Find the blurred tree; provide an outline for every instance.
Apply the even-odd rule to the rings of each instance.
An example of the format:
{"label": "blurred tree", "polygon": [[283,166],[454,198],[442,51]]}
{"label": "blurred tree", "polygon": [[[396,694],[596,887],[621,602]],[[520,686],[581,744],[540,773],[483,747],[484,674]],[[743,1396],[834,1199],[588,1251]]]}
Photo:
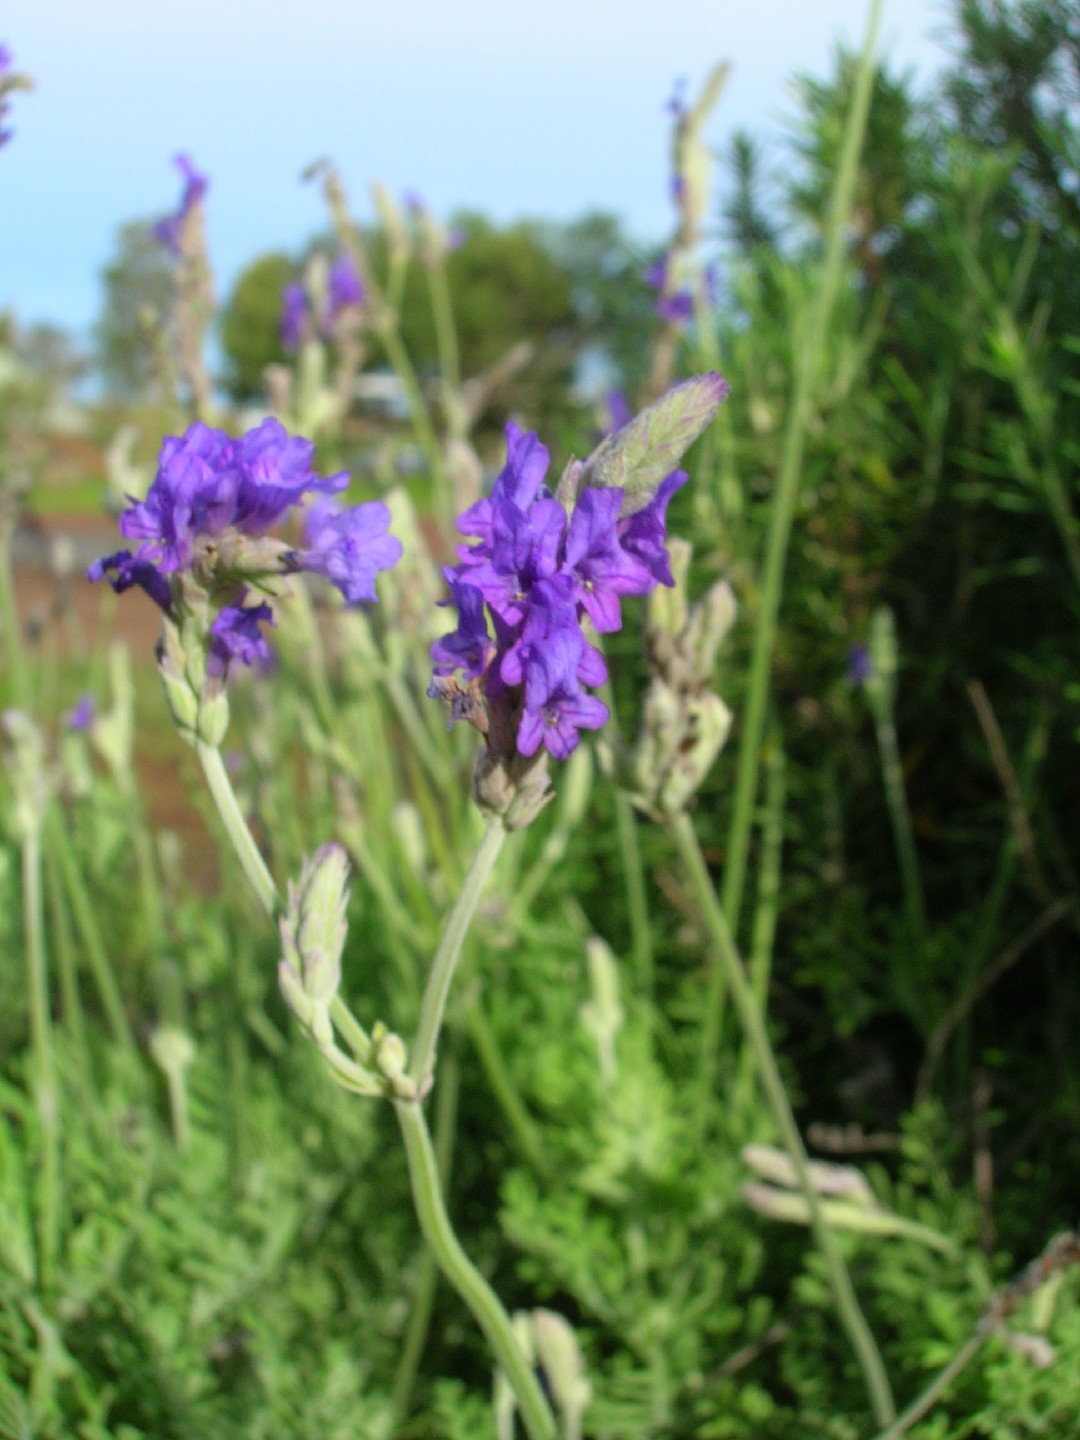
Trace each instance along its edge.
{"label": "blurred tree", "polygon": [[173,263],[167,251],[153,235],[150,221],[132,221],[121,227],[116,239],[114,256],[102,273],[105,293],[102,310],[94,332],[97,366],[110,393],[123,399],[145,395],[154,378],[154,349],[146,317],[162,317],[169,309],[173,288]]}
{"label": "blurred tree", "polygon": [[273,252],[257,258],[243,270],[236,280],[220,314],[219,333],[225,364],[221,380],[232,399],[238,402],[257,400],[264,395],[263,375],[266,365],[285,360],[280,335],[283,287],[297,275],[294,263],[285,253]]}
{"label": "blurred tree", "polygon": [[39,322],[22,329],[14,329],[13,347],[17,356],[32,372],[43,377],[53,392],[62,395],[87,373],[91,360],[70,334],[62,328],[47,322]]}
{"label": "blurred tree", "polygon": [[739,129],[732,137],[730,149],[726,158],[733,185],[721,203],[722,232],[744,257],[753,258],[762,252],[775,250],[781,226],[767,216],[761,144],[745,131]]}

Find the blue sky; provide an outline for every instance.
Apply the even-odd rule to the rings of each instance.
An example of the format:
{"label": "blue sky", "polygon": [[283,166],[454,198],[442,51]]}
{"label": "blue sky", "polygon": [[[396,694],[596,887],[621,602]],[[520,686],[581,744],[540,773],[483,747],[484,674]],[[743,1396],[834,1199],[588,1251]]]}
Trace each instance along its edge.
{"label": "blue sky", "polygon": [[[295,249],[325,218],[318,195],[298,180],[304,165],[323,155],[336,159],[361,219],[371,214],[367,185],[379,178],[397,192],[418,190],[438,214],[468,206],[505,221],[523,216],[568,219],[589,209],[613,210],[640,239],[661,239],[668,228],[666,101],[680,75],[694,88],[718,58],[733,62],[732,78],[710,128],[717,146],[738,126],[775,135],[792,109],[786,83],[796,71],[825,75],[834,42],[860,43],[867,13],[863,0],[683,0],[603,6],[587,0],[534,0],[528,7],[488,0],[193,0],[165,8],[131,0],[4,0],[0,33],[39,88],[13,98],[14,141],[0,153],[0,310],[12,304],[22,322],[45,318],[85,332],[100,306],[100,272],[122,221],[172,209],[180,191],[170,157],[186,149],[209,176],[208,223],[215,263],[223,288],[249,259],[270,248]],[[886,0],[882,50],[889,60],[928,81],[941,59],[948,0]]]}

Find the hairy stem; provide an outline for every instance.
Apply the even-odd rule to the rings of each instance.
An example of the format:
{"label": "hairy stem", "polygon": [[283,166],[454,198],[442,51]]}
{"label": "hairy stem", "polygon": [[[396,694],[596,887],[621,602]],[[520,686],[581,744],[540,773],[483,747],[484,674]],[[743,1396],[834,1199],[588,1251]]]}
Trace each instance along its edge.
{"label": "hairy stem", "polygon": [[454,1233],[444,1205],[436,1159],[419,1101],[394,1101],[394,1105],[405,1145],[413,1198],[422,1233],[433,1252],[440,1269],[473,1314],[512,1387],[530,1440],[554,1440],[556,1424],[532,1369],[518,1345],[510,1319],[494,1291],[466,1255]]}
{"label": "hairy stem", "polygon": [[458,896],[448,917],[432,965],[424,995],[416,1034],[411,1051],[409,1074],[421,1092],[433,1069],[439,1034],[450,989],[465,937],[506,836],[506,831],[500,818],[492,818],[487,824]]}
{"label": "hairy stem", "polygon": [[837,1310],[862,1370],[877,1425],[886,1427],[895,1418],[895,1407],[881,1357],[855,1295],[850,1276],[835,1237],[824,1218],[819,1197],[812,1184],[805,1150],[782,1080],[760,1008],[733,941],[729,925],[717,899],[690,817],[682,814],[671,823],[674,838],[712,942],[715,963],[721,967],[752,1051],[765,1095],[782,1140],[792,1162],[809,1211],[811,1227],[827,1270]]}
{"label": "hairy stem", "polygon": [[280,906],[280,898],[274,881],[241,811],[219,749],[201,742],[197,744],[198,753],[213,800],[243,870],[258,899],[269,916],[273,919]]}

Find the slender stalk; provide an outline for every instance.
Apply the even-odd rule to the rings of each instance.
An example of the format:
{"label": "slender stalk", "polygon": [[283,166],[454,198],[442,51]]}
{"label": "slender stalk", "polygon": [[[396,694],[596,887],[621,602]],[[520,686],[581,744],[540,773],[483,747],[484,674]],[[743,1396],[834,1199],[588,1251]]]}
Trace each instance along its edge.
{"label": "slender stalk", "polygon": [[493,1095],[502,1110],[518,1148],[538,1176],[550,1179],[551,1169],[536,1127],[512,1079],[478,996],[469,1000],[465,1010],[466,1027],[483,1068]]}
{"label": "slender stalk", "polygon": [[55,855],[45,854],[45,876],[48,899],[50,931],[58,964],[62,1010],[67,1041],[71,1047],[85,1102],[93,1098],[91,1071],[71,928],[70,918],[65,907],[61,880]]}
{"label": "slender stalk", "polygon": [[959,1376],[979,1351],[989,1336],[989,1331],[977,1330],[913,1403],[889,1426],[881,1430],[875,1440],[897,1440],[927,1414],[950,1384]]}
{"label": "slender stalk", "polygon": [[[782,855],[785,790],[785,759],[779,735],[775,735],[766,760],[765,807],[761,839],[761,858],[749,964],[749,978],[756,1002],[762,1014],[766,1014],[774,937],[779,906]],[[732,1103],[735,1114],[740,1115],[746,1106],[753,1080],[754,1058],[750,1045],[745,1043],[739,1062]]]}
{"label": "slender stalk", "polygon": [[[396,1373],[392,1395],[392,1406],[397,1428],[404,1422],[430,1325],[438,1279],[438,1268],[432,1248],[425,1246],[422,1253],[410,1317]],[[435,1102],[434,1129],[434,1152],[444,1198],[449,1181],[460,1083],[460,1069],[455,1057],[449,1054],[443,1062]]]}
{"label": "slender stalk", "polygon": [[926,926],[925,905],[916,848],[904,783],[902,766],[894,721],[888,702],[884,700],[873,708],[886,797],[900,869],[905,911],[911,942],[915,945],[924,939]]}
{"label": "slender stalk", "polygon": [[654,954],[649,919],[645,872],[642,859],[637,820],[629,797],[621,791],[616,791],[615,798],[617,835],[626,894],[631,937],[631,952],[640,995],[644,1001],[646,1019],[651,1021],[655,982]]}
{"label": "slender stalk", "polygon": [[517,1343],[510,1319],[494,1291],[468,1258],[454,1234],[443,1201],[437,1164],[420,1103],[400,1100],[394,1103],[405,1146],[414,1203],[422,1232],[434,1254],[440,1269],[473,1314],[513,1389],[530,1440],[554,1440],[556,1424],[533,1371]]}
{"label": "slender stalk", "polygon": [[7,673],[11,678],[12,698],[20,709],[28,710],[30,705],[30,673],[23,658],[21,630],[15,596],[12,566],[12,541],[13,525],[6,520],[0,518],[0,640],[3,646]]}
{"label": "slender stalk", "polygon": [[280,898],[274,881],[241,811],[219,749],[198,741],[197,750],[211,793],[220,817],[246,876],[261,904],[271,918],[275,916],[280,905]]}
{"label": "slender stalk", "polygon": [[435,327],[437,349],[443,381],[449,390],[456,392],[460,383],[460,368],[457,335],[450,292],[444,265],[441,261],[427,268],[429,290]]}
{"label": "slender stalk", "polygon": [[874,71],[873,58],[881,11],[881,0],[871,0],[868,27],[831,202],[826,251],[804,342],[797,357],[795,377],[776,490],[772,504],[763,570],[759,615],[751,661],[747,697],[740,740],[733,806],[722,895],[723,912],[733,934],[738,930],[768,698],[770,675],[788,544],[793,521],[814,394],[831,315],[843,274],[843,251],[848,217],[852,208],[858,160],[868,113]]}
{"label": "slender stalk", "polygon": [[29,1010],[34,1078],[33,1090],[41,1134],[41,1161],[36,1190],[38,1246],[37,1278],[40,1291],[46,1296],[52,1292],[60,1246],[60,1147],[59,1098],[54,1058],[44,934],[43,902],[41,881],[42,863],[40,835],[35,828],[22,839],[23,916],[27,959]]}
{"label": "slender stalk", "polygon": [[57,809],[51,808],[45,819],[45,840],[58,866],[71,906],[74,922],[86,953],[90,968],[114,1041],[128,1053],[134,1055],[137,1048],[124,1006],[122,996],[102,934],[62,816]]}
{"label": "slender stalk", "polygon": [[416,1035],[412,1048],[409,1073],[419,1090],[423,1090],[433,1068],[439,1033],[450,988],[467,931],[506,836],[506,831],[500,819],[494,818],[488,822],[454,905],[449,915],[435,955],[422,1002]]}
{"label": "slender stalk", "polygon": [[435,498],[448,533],[452,533],[452,503],[438,440],[415,372],[399,333],[395,328],[389,326],[379,331],[389,360],[405,391],[415,435],[426,457],[436,489]]}
{"label": "slender stalk", "polygon": [[683,813],[672,822],[673,835],[711,939],[717,964],[723,968],[724,976],[753,1052],[765,1095],[785,1148],[794,1166],[809,1212],[812,1231],[826,1267],[837,1310],[862,1371],[878,1427],[890,1425],[895,1417],[895,1407],[879,1351],[860,1308],[847,1268],[835,1237],[824,1218],[819,1197],[812,1184],[805,1150],[781,1077],[760,1008],[735,947],[725,914],[719,905],[691,820]]}

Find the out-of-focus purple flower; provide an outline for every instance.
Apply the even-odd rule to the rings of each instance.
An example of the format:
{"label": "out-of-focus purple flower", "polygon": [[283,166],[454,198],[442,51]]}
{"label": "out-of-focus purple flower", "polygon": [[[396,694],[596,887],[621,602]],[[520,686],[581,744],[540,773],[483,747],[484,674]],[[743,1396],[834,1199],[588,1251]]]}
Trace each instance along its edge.
{"label": "out-of-focus purple flower", "polygon": [[302,345],[309,318],[309,307],[305,288],[301,282],[290,282],[282,289],[282,311],[279,323],[279,332],[283,348],[289,352],[297,350]]}
{"label": "out-of-focus purple flower", "polygon": [[[8,108],[6,97],[3,91],[9,88],[4,82],[14,69],[14,56],[6,42],[0,42],[0,86],[4,86],[0,93],[0,122],[2,122]],[[9,142],[15,133],[9,129],[0,129],[0,149]],[[18,81],[12,81],[12,85],[17,85]]]}
{"label": "out-of-focus purple flower", "polygon": [[675,79],[672,93],[664,108],[678,123],[687,115],[686,94],[688,83],[687,77],[680,76]]}
{"label": "out-of-focus purple flower", "polygon": [[[563,759],[578,745],[580,730],[599,728],[609,716],[606,707],[586,689],[604,684],[607,674],[603,658],[581,630],[586,616],[601,633],[621,626],[620,596],[646,594],[659,582],[672,583],[662,545],[668,497],[685,478],[680,471],[666,479],[652,501],[636,515],[620,519],[625,493],[616,487],[584,487],[570,516],[543,484],[550,456],[536,436],[507,425],[507,461],[491,493],[459,517],[458,530],[475,543],[460,546],[458,564],[445,571],[459,615],[458,628],[431,647],[437,677],[430,692],[450,703],[452,720],[467,719],[487,736],[489,747],[506,742],[527,760],[542,748]],[[463,671],[464,686],[448,677]]]}
{"label": "out-of-focus purple flower", "polygon": [[392,568],[402,556],[402,543],[388,532],[391,512],[382,501],[373,501],[343,509],[330,499],[323,498],[313,503],[308,511],[306,525],[308,548],[296,555],[297,568],[322,575],[338,588],[349,605],[375,600],[375,577],[379,571]]}
{"label": "out-of-focus purple flower", "polygon": [[653,307],[657,315],[672,324],[687,325],[693,317],[694,309],[693,296],[689,290],[680,290],[668,295],[658,296]]}
{"label": "out-of-focus purple flower", "polygon": [[73,732],[86,732],[92,727],[96,713],[96,703],[93,694],[88,692],[81,697],[66,718],[66,727]]}
{"label": "out-of-focus purple flower", "polygon": [[178,154],[174,162],[185,181],[179,208],[174,214],[165,217],[154,225],[153,232],[157,239],[176,256],[180,254],[184,226],[190,214],[206,193],[209,183],[207,177],[198,172],[187,154]]}
{"label": "out-of-focus purple flower", "polygon": [[251,666],[265,666],[272,663],[272,654],[267,640],[259,628],[260,624],[276,624],[270,606],[265,603],[245,607],[241,595],[241,604],[222,607],[211,626],[207,660],[207,674],[225,680],[231,661]]}
{"label": "out-of-focus purple flower", "polygon": [[873,669],[869,652],[866,646],[861,644],[855,644],[848,649],[846,677],[848,683],[854,687],[862,686],[872,677]]}
{"label": "out-of-focus purple flower", "polygon": [[460,248],[466,242],[467,236],[467,231],[465,227],[461,225],[451,225],[447,232],[446,241],[447,251],[454,251]]}
{"label": "out-of-focus purple flower", "polygon": [[418,218],[425,214],[427,208],[423,198],[417,191],[408,190],[403,193],[402,199],[406,207],[414,217]]}
{"label": "out-of-focus purple flower", "polygon": [[633,417],[633,412],[624,392],[618,388],[614,388],[606,395],[606,403],[608,415],[608,425],[604,433],[613,434],[628,424]]}
{"label": "out-of-focus purple flower", "polygon": [[[654,303],[655,313],[669,323],[680,326],[686,325],[694,318],[694,290],[687,284],[669,286],[670,254],[666,254],[646,269],[644,278],[648,285],[659,292]],[[703,272],[705,291],[710,304],[715,304],[717,292],[717,276],[714,267],[710,265]]]}
{"label": "out-of-focus purple flower", "polygon": [[[178,626],[191,612],[193,584],[208,602],[221,606],[209,634],[210,653],[223,676],[231,659],[250,664],[270,657],[257,623],[271,618],[267,605],[247,607],[234,603],[237,586],[249,578],[271,591],[273,578],[306,570],[326,576],[341,590],[349,604],[375,599],[374,575],[396,563],[401,554],[400,541],[386,533],[390,514],[381,501],[342,509],[327,498],[348,486],[347,473],[323,477],[313,471],[314,445],[301,437],[290,436],[276,419],[268,419],[239,439],[197,422],[183,436],[167,438],[162,446],[157,473],[144,501],[133,502],[120,518],[121,534],[139,543],[134,551],[120,551],[95,562],[86,572],[91,581],[107,578],[118,593],[138,584]],[[312,495],[321,497],[308,514],[308,549],[302,551],[266,533],[283,521],[291,509]]]}
{"label": "out-of-focus purple flower", "polygon": [[365,298],[365,291],[363,283],[354,261],[347,251],[342,250],[337,256],[330,268],[328,279],[328,319],[330,324],[342,310],[350,306],[361,307]]}

